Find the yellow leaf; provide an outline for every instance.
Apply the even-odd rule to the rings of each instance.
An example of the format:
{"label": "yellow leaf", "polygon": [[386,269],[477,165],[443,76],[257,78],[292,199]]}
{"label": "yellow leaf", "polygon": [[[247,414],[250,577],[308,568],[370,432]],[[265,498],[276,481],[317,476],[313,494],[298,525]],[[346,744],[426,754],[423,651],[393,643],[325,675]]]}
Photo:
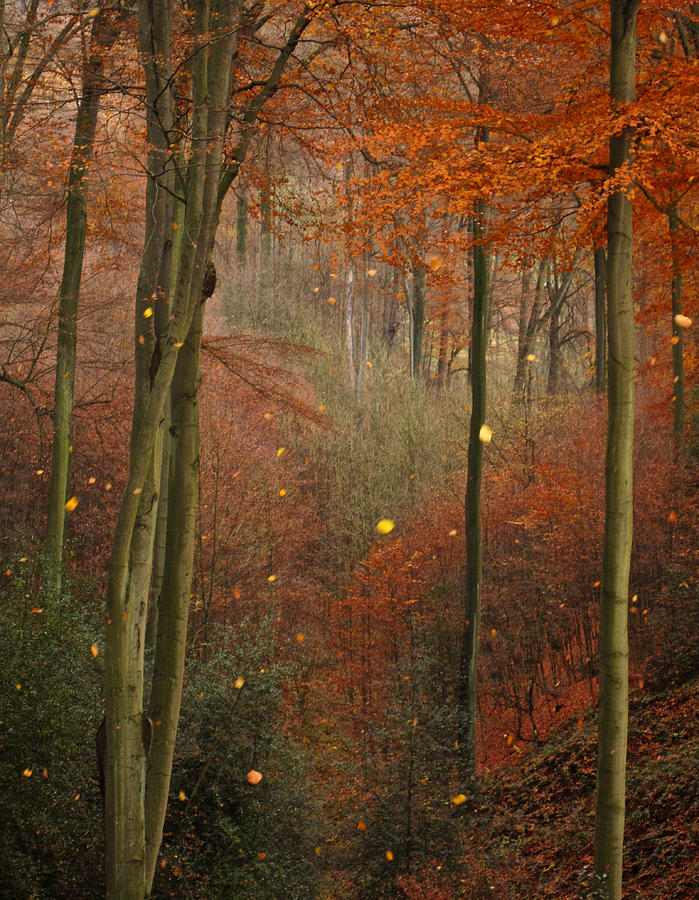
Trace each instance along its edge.
{"label": "yellow leaf", "polygon": [[255,785],[259,784],[263,777],[261,773],[255,770],[250,770],[247,774],[247,780],[251,785]]}
{"label": "yellow leaf", "polygon": [[391,850],[387,850],[385,854],[386,858],[388,861],[392,861],[394,859],[394,855],[392,851]]}
{"label": "yellow leaf", "polygon": [[111,482],[106,482],[104,488],[107,491],[111,491],[112,487],[112,486]]}
{"label": "yellow leaf", "polygon": [[180,348],[183,346],[184,346],[184,342],[175,342],[174,345],[174,347],[179,349]]}
{"label": "yellow leaf", "polygon": [[531,353],[526,356],[526,360],[530,362],[532,362],[536,360],[535,354]]}
{"label": "yellow leaf", "polygon": [[272,583],[273,582],[276,580],[276,575],[272,574],[273,575],[268,576],[268,582]]}
{"label": "yellow leaf", "polygon": [[21,690],[21,684],[17,683],[19,684],[16,684],[16,688],[18,691]]}
{"label": "yellow leaf", "polygon": [[92,655],[96,658],[98,656],[99,652],[99,648],[95,644],[91,644],[91,651]]}
{"label": "yellow leaf", "polygon": [[149,318],[153,315],[153,311],[152,307],[147,307],[143,312],[143,317],[147,319],[148,318]]}
{"label": "yellow leaf", "polygon": [[327,298],[327,303],[331,305],[334,305],[336,302],[336,298],[335,298],[331,296]]}
{"label": "yellow leaf", "polygon": [[65,508],[67,512],[72,512],[77,506],[79,501],[77,497],[73,496],[65,503]]}
{"label": "yellow leaf", "polygon": [[187,798],[185,792],[181,790],[178,795],[179,800],[181,801],[185,801]]}
{"label": "yellow leaf", "polygon": [[459,806],[466,802],[467,799],[465,795],[459,794],[453,797],[451,801],[454,806]]}
{"label": "yellow leaf", "polygon": [[453,537],[457,535],[457,529],[453,528],[455,529],[451,529],[448,533],[448,536]]}
{"label": "yellow leaf", "polygon": [[374,268],[367,270],[367,274],[369,277],[373,277],[377,274],[377,270]]}
{"label": "yellow leaf", "polygon": [[490,443],[493,435],[493,433],[489,426],[485,424],[483,424],[480,429],[479,434],[479,438],[481,442],[486,443]]}
{"label": "yellow leaf", "polygon": [[31,609],[32,614],[40,614],[43,612],[43,608],[39,608],[35,607]]}
{"label": "yellow leaf", "polygon": [[674,321],[677,326],[681,328],[689,328],[692,324],[692,319],[684,315],[680,314],[676,314],[674,317]]}
{"label": "yellow leaf", "polygon": [[32,769],[28,767],[22,772],[23,776],[28,778],[32,776]]}
{"label": "yellow leaf", "polygon": [[19,559],[18,562],[23,563],[28,561],[28,557],[23,557]]}
{"label": "yellow leaf", "polygon": [[282,447],[277,450],[277,457],[279,457],[285,452],[285,448],[283,447]]}
{"label": "yellow leaf", "polygon": [[279,496],[282,497],[286,496],[287,492],[285,489],[281,489],[279,492]]}
{"label": "yellow leaf", "polygon": [[386,518],[380,520],[375,527],[377,532],[381,534],[388,534],[394,529],[395,525],[394,521],[390,519]]}
{"label": "yellow leaf", "polygon": [[96,478],[93,476],[92,476],[88,478],[88,484],[92,485],[96,483]]}
{"label": "yellow leaf", "polygon": [[494,628],[492,629],[491,630],[491,637],[494,638],[495,638],[497,634],[497,630]]}
{"label": "yellow leaf", "polygon": [[243,687],[245,682],[243,677],[239,676],[236,680],[234,684],[235,688],[239,690]]}

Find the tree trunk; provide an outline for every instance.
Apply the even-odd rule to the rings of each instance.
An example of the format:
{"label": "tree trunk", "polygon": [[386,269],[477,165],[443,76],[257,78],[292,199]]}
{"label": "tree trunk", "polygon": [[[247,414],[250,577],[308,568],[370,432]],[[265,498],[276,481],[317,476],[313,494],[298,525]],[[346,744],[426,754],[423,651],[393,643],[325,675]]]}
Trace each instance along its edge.
{"label": "tree trunk", "polygon": [[672,261],[672,278],[671,287],[672,309],[672,331],[673,395],[673,433],[677,445],[681,447],[684,433],[685,403],[683,352],[683,334],[684,330],[677,322],[677,317],[683,315],[682,296],[682,275],[678,242],[679,221],[677,203],[674,202],[668,212],[669,227],[670,233]]}
{"label": "tree trunk", "polygon": [[410,302],[410,321],[411,325],[410,336],[410,356],[411,376],[416,379],[421,371],[423,358],[423,343],[425,316],[425,272],[423,266],[415,266],[413,270],[412,296]]}
{"label": "tree trunk", "polygon": [[483,443],[481,429],[485,422],[486,398],[486,364],[488,305],[487,247],[483,244],[486,232],[486,206],[480,200],[476,205],[473,220],[473,314],[471,336],[471,380],[472,402],[468,447],[466,496],[465,501],[466,527],[466,567],[465,618],[462,642],[458,697],[459,713],[458,735],[460,760],[464,777],[470,781],[475,774],[476,752],[477,672],[481,612],[482,572],[481,488]]}
{"label": "tree trunk", "polygon": [[[608,203],[608,398],[609,409],[605,475],[605,521],[601,581],[599,730],[595,835],[595,882],[604,900],[620,900],[625,809],[625,778],[628,720],[628,588],[633,521],[634,325],[632,294],[633,207],[628,188],[611,193]],[[636,16],[640,0],[611,0],[610,91],[613,105],[633,103],[635,97]],[[610,177],[614,177],[630,158],[632,133],[629,128],[610,138]]]}
{"label": "tree trunk", "polygon": [[54,394],[52,464],[48,506],[46,551],[51,589],[58,595],[61,590],[66,509],[72,454],[72,428],[77,347],[77,327],[79,296],[84,257],[87,223],[88,173],[93,152],[101,92],[104,88],[102,73],[105,57],[118,38],[122,13],[102,10],[94,19],[90,40],[91,48],[89,59],[85,60],[83,91],[78,107],[69,178],[66,212],[66,235],[63,273],[59,293],[59,308],[56,371]]}
{"label": "tree trunk", "polygon": [[594,249],[595,292],[595,390],[600,396],[605,392],[607,379],[606,346],[607,339],[606,330],[606,315],[607,258],[605,247],[599,247]]}

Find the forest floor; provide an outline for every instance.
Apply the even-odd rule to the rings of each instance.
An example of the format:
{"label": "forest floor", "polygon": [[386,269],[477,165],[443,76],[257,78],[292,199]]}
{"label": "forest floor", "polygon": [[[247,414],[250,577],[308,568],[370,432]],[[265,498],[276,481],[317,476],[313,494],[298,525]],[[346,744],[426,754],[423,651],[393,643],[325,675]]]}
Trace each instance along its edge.
{"label": "forest floor", "polygon": [[[510,898],[592,898],[591,876],[593,860],[594,798],[596,770],[596,713],[587,700],[587,712],[574,714],[565,724],[550,731],[545,742],[523,751],[514,740],[509,746],[501,740],[515,765],[490,757],[478,803],[462,812],[469,823],[462,861],[464,896]],[[699,679],[657,694],[634,693],[630,699],[624,897],[652,900],[686,900],[699,896],[699,858],[697,854],[699,803],[696,761],[699,756]],[[445,898],[454,894],[434,893]]]}

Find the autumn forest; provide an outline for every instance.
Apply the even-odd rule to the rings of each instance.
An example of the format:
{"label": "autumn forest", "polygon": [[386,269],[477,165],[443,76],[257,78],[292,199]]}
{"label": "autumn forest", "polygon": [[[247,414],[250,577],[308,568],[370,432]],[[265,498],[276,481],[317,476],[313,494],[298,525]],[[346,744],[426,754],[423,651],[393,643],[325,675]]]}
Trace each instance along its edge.
{"label": "autumn forest", "polygon": [[530,0],[0,0],[0,896],[9,900],[196,898],[200,900],[509,900],[672,900],[699,896],[697,837],[699,387],[695,322],[699,313],[699,4],[685,0]]}

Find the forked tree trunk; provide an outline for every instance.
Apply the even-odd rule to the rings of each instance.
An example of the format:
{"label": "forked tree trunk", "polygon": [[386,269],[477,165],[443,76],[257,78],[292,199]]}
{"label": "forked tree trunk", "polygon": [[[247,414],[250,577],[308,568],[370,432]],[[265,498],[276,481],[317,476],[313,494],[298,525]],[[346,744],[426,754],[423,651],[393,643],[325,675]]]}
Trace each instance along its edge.
{"label": "forked tree trunk", "polygon": [[[609,408],[605,474],[605,521],[601,580],[599,729],[595,834],[595,880],[597,889],[605,900],[621,899],[628,713],[628,587],[633,524],[634,327],[632,288],[633,210],[629,184],[617,185],[608,202],[608,395]],[[635,95],[636,17],[640,0],[611,0],[610,92],[613,104],[619,106],[633,102]],[[627,129],[610,139],[610,177],[617,177],[630,158],[632,133]]]}

